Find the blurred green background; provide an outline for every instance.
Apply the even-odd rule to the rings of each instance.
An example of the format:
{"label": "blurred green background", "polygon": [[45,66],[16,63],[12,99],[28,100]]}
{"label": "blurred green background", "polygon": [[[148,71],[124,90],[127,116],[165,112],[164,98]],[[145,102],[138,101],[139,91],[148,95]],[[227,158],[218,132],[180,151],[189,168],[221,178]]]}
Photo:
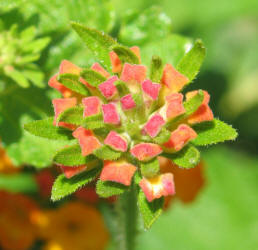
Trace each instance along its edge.
{"label": "blurred green background", "polygon": [[[122,43],[129,46],[140,45],[143,63],[149,64],[152,54],[159,54],[165,62],[176,64],[196,38],[201,38],[207,49],[207,55],[199,75],[189,89],[203,88],[211,94],[211,106],[215,115],[238,130],[239,136],[236,141],[223,146],[217,145],[202,151],[206,167],[204,171],[206,182],[205,186],[194,202],[186,205],[178,201],[173,202],[171,208],[156,222],[151,230],[138,237],[138,249],[158,249],[162,250],[179,249],[258,249],[258,131],[257,127],[258,119],[258,0],[219,0],[215,1],[187,0],[176,1],[172,0],[107,0],[55,0],[51,1],[35,0],[1,0],[0,5],[0,34],[9,30],[16,22],[18,26],[18,34],[30,26],[35,26],[35,38],[50,37],[50,42],[42,47],[41,56],[32,62],[37,66],[36,73],[42,75],[39,80],[40,84],[31,83],[29,88],[23,88],[11,77],[7,75],[0,61],[0,138],[12,161],[17,165],[25,164],[39,168],[49,166],[53,152],[61,145],[31,136],[23,131],[21,125],[27,121],[44,117],[52,114],[50,99],[57,95],[47,87],[47,81],[52,74],[56,72],[61,59],[67,59],[81,66],[88,66],[94,61],[94,57],[84,46],[78,37],[69,27],[69,20],[79,21],[87,25],[104,31],[115,37]],[[0,51],[6,51],[6,44],[0,42]],[[22,70],[27,67],[25,62],[19,66]]]}

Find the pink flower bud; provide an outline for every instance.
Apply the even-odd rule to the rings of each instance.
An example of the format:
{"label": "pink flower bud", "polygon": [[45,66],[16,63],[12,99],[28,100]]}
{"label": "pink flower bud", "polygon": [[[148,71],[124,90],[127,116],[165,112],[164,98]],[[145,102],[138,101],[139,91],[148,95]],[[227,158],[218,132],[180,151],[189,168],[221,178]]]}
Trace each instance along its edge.
{"label": "pink flower bud", "polygon": [[164,69],[161,82],[168,88],[170,92],[179,92],[189,81],[189,79],[185,76],[180,73],[170,64],[166,64]]}
{"label": "pink flower bud", "polygon": [[93,70],[99,73],[106,78],[110,77],[110,74],[98,63],[94,63],[91,68]]}
{"label": "pink flower bud", "polygon": [[148,201],[150,202],[163,196],[174,195],[175,193],[175,187],[174,183],[173,176],[171,173],[167,173],[152,178],[148,178],[148,179],[144,177],[140,182],[139,185],[143,191]]}
{"label": "pink flower bud", "polygon": [[114,76],[110,78],[106,81],[100,84],[98,87],[100,91],[105,98],[109,100],[113,98],[117,93],[117,90],[114,84],[114,82],[118,80],[118,77],[116,76]]}
{"label": "pink flower bud", "polygon": [[132,155],[138,159],[138,160],[143,161],[147,161],[154,157],[158,155],[162,152],[162,148],[159,145],[151,143],[142,143],[135,145],[130,151]]}
{"label": "pink flower bud", "polygon": [[92,96],[81,99],[84,106],[84,111],[83,116],[86,117],[90,116],[95,115],[101,112],[101,102],[99,98],[95,96]]}
{"label": "pink flower bud", "polygon": [[80,68],[69,61],[67,60],[63,60],[60,65],[59,72],[59,74],[63,74],[66,73],[79,75],[81,70],[81,68]]}
{"label": "pink flower bud", "polygon": [[69,178],[67,179],[71,178],[76,175],[84,171],[85,169],[86,171],[86,167],[85,165],[72,167],[68,166],[65,166],[57,164],[60,166],[60,167],[64,174],[66,178]]}
{"label": "pink flower bud", "polygon": [[102,107],[103,115],[104,119],[104,123],[116,125],[120,124],[120,118],[117,110],[116,105],[115,103],[109,103],[107,104],[103,104]]}
{"label": "pink flower bud", "polygon": [[160,84],[151,82],[150,80],[146,80],[142,82],[142,89],[144,94],[145,94],[153,100],[157,100],[161,86]]}
{"label": "pink flower bud", "polygon": [[111,181],[120,183],[124,185],[129,186],[131,183],[132,178],[134,174],[137,169],[135,166],[125,161],[106,161],[104,162],[104,166],[103,168],[100,176],[100,180],[105,181]]}
{"label": "pink flower bud", "polygon": [[128,144],[127,146],[127,141],[120,135],[116,132],[114,131],[110,131],[108,135],[105,139],[104,142],[104,144],[108,145],[112,148],[119,151],[125,152],[127,150]]}
{"label": "pink flower bud", "polygon": [[[209,106],[208,105],[210,98],[210,96],[207,91],[203,91],[204,95],[204,98],[202,103],[198,109],[191,115],[187,118],[188,123],[193,124],[202,122],[207,121],[212,121],[214,118],[213,113]],[[195,96],[198,92],[199,91],[191,91],[186,94],[186,99],[188,100]]]}
{"label": "pink flower bud", "polygon": [[147,68],[143,65],[134,65],[126,63],[125,63],[122,71],[120,79],[125,82],[135,81],[139,83],[141,83],[145,80],[146,76]]}
{"label": "pink flower bud", "polygon": [[65,127],[69,129],[74,129],[75,127],[74,125],[63,122],[58,122],[60,123],[56,124],[56,120],[60,114],[66,110],[67,109],[76,106],[77,102],[77,99],[75,98],[61,98],[57,99],[53,99],[52,102],[52,103],[54,107],[55,116],[54,119],[54,126],[60,126]]}
{"label": "pink flower bud", "polygon": [[101,145],[98,139],[96,138],[91,130],[88,130],[82,127],[78,127],[73,133],[73,136],[78,139],[82,151],[82,155],[85,156],[86,156],[92,153],[92,152],[100,147],[101,147]]}
{"label": "pink flower bud", "polygon": [[165,122],[163,118],[160,114],[156,113],[157,114],[153,115],[145,125],[144,127],[144,131],[150,136],[153,137],[157,136]]}
{"label": "pink flower bud", "polygon": [[129,110],[136,107],[136,104],[133,98],[132,99],[132,94],[130,94],[123,96],[120,100],[120,101],[122,105],[122,109],[125,110]]}
{"label": "pink flower bud", "polygon": [[164,151],[165,149],[166,148],[172,150],[177,151],[181,150],[189,141],[197,137],[197,135],[195,131],[190,127],[188,125],[182,124],[177,128],[177,129],[172,132],[170,137],[169,141],[164,144]]}

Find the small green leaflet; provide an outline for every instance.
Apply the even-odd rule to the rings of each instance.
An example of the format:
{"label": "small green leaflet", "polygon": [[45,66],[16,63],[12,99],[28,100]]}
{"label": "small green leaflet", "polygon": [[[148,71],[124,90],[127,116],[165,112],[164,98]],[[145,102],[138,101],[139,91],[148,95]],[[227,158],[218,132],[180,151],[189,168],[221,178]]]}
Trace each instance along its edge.
{"label": "small green leaflet", "polygon": [[116,87],[118,91],[120,97],[122,97],[130,93],[130,91],[127,85],[128,84],[120,80],[117,81],[113,84],[116,86]]}
{"label": "small green leaflet", "polygon": [[194,45],[189,52],[184,55],[184,56],[179,62],[177,66],[177,70],[182,74],[189,78],[189,84],[195,78],[199,71],[205,57],[206,51],[206,50],[201,40],[200,41],[199,39],[195,41]]}
{"label": "small green leaflet", "polygon": [[55,181],[55,182],[52,188],[51,200],[54,201],[60,200],[62,198],[73,193],[79,188],[89,183],[95,179],[98,175],[100,172],[100,168],[95,168],[89,171],[85,171],[69,179],[66,178],[64,174],[59,175]]}
{"label": "small green leaflet", "polygon": [[121,61],[123,63],[138,64],[140,63],[138,58],[132,50],[131,50],[127,47],[120,45],[115,45],[112,49],[117,55]]}
{"label": "small green leaflet", "polygon": [[84,84],[79,81],[79,76],[71,74],[65,73],[67,74],[60,74],[58,78],[58,81],[64,85],[66,87],[70,89],[75,92],[84,96],[89,96],[90,94],[89,90],[87,88]]}
{"label": "small green leaflet", "polygon": [[185,102],[184,103],[184,107],[186,111],[185,115],[188,116],[194,113],[199,107],[202,103],[204,98],[204,95],[202,90],[199,90],[197,94],[193,97],[187,101]]}
{"label": "small green leaflet", "polygon": [[111,64],[109,54],[110,51],[112,46],[113,46],[118,43],[111,37],[103,32],[101,32],[95,29],[89,28],[80,24],[75,22],[71,22],[72,27],[82,39],[88,48],[92,51],[94,55],[100,62],[102,64],[109,70],[111,70]]}
{"label": "small green leaflet", "polygon": [[140,190],[138,196],[138,204],[140,212],[141,213],[144,224],[145,229],[149,229],[159,216],[161,215],[164,202],[164,198],[155,199],[154,201],[150,202],[148,202],[142,190]]}
{"label": "small green leaflet", "polygon": [[103,181],[99,180],[96,185],[96,190],[97,194],[101,197],[106,198],[111,197],[109,196],[119,195],[126,191],[128,188],[128,187],[122,184],[114,182],[108,181]]}
{"label": "small green leaflet", "polygon": [[98,85],[104,82],[105,80],[106,82],[106,78],[99,73],[91,69],[83,69],[80,74],[82,78],[86,80],[86,82],[90,84],[90,85],[94,87],[98,87]]}
{"label": "small green leaflet", "polygon": [[162,59],[158,56],[154,55],[155,56],[152,56],[151,64],[151,68],[150,77],[151,81],[158,83],[160,83],[161,77],[162,77],[163,69]]}
{"label": "small green leaflet", "polygon": [[63,128],[54,126],[53,124],[54,118],[52,117],[50,117],[42,120],[38,120],[28,123],[24,125],[24,129],[30,133],[36,136],[37,136],[54,140],[69,140],[74,139],[70,130]]}
{"label": "small green leaflet", "polygon": [[99,158],[105,160],[116,160],[121,156],[121,152],[116,151],[110,148],[109,146],[105,145],[95,150],[93,153],[95,155]]}
{"label": "small green leaflet", "polygon": [[157,158],[155,158],[150,161],[146,162],[140,162],[141,172],[143,176],[149,178],[153,177],[158,174],[160,169],[159,162]]}
{"label": "small green leaflet", "polygon": [[59,115],[56,121],[57,123],[61,122],[65,122],[71,124],[77,125],[81,125],[83,122],[83,107],[76,106],[76,107],[69,108],[67,109]]}
{"label": "small green leaflet", "polygon": [[171,133],[170,131],[164,128],[163,127],[157,136],[153,138],[153,141],[158,144],[162,144],[166,142],[170,139]]}
{"label": "small green leaflet", "polygon": [[191,142],[194,144],[198,146],[202,146],[207,145],[214,144],[228,140],[235,140],[238,134],[236,130],[229,125],[217,119],[212,120],[214,121],[204,122],[193,126],[193,128],[196,132],[199,135]]}
{"label": "small green leaflet", "polygon": [[200,159],[200,153],[194,146],[190,145],[186,145],[183,149],[178,152],[174,153],[164,153],[161,155],[169,159],[170,159],[177,165],[184,168],[191,168],[195,166],[199,163]]}
{"label": "small green leaflet", "polygon": [[62,149],[57,152],[54,157],[53,160],[55,163],[60,164],[66,166],[80,166],[80,165],[97,163],[98,160],[97,159],[94,155],[82,156],[80,147],[77,143],[76,145],[69,146]]}
{"label": "small green leaflet", "polygon": [[89,116],[85,118],[84,119],[82,125],[84,128],[89,129],[96,129],[103,128],[105,125],[103,121],[103,117],[102,114],[98,114],[96,115]]}
{"label": "small green leaflet", "polygon": [[11,67],[5,67],[4,70],[5,74],[18,84],[19,86],[24,88],[28,88],[30,84],[29,83],[29,82],[23,74],[19,71]]}

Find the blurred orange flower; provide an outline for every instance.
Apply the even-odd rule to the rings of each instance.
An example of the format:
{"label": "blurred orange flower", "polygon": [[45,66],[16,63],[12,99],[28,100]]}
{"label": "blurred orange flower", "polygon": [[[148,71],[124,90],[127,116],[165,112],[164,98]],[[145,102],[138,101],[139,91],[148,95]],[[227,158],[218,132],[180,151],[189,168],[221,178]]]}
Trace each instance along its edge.
{"label": "blurred orange flower", "polygon": [[8,193],[4,191],[0,191],[0,248],[7,250],[12,250],[16,249],[23,250],[28,249],[33,243],[36,237],[35,227],[31,220],[31,215],[39,210],[33,200],[21,194],[14,194]]}
{"label": "blurred orange flower", "polygon": [[160,167],[162,173],[166,173],[169,172],[173,174],[174,176],[175,186],[176,192],[175,196],[171,197],[166,197],[165,200],[165,207],[168,207],[171,201],[175,198],[177,198],[181,200],[181,201],[185,203],[189,203],[193,201],[199,193],[200,191],[203,187],[205,183],[205,179],[203,173],[204,165],[205,164],[201,161],[196,167],[188,169],[181,168],[176,165],[170,160],[166,158],[163,157],[159,157]]}
{"label": "blurred orange flower", "polygon": [[38,221],[39,231],[39,235],[42,239],[48,241],[44,248],[46,250],[101,250],[105,247],[109,237],[103,221],[101,215],[96,208],[79,202],[70,202],[54,210],[45,211],[43,214],[38,214],[38,218],[33,218]]}
{"label": "blurred orange flower", "polygon": [[10,159],[7,155],[4,149],[0,146],[0,172],[3,173],[8,173],[6,174],[17,172],[19,169],[15,167],[12,163]]}

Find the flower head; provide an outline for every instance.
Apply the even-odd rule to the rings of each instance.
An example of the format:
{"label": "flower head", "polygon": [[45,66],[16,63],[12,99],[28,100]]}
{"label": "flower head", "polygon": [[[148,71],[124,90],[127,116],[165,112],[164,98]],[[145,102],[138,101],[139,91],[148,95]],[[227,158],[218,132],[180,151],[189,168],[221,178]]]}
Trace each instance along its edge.
{"label": "flower head", "polygon": [[[95,155],[105,162],[99,178],[104,182],[114,182],[127,186],[131,185],[134,175],[138,170],[142,175],[139,185],[149,202],[163,196],[173,195],[175,190],[173,177],[172,173],[160,174],[159,170],[152,176],[145,175],[141,168],[141,164],[148,166],[148,163],[164,152],[173,153],[180,151],[192,140],[196,138],[197,134],[191,126],[194,123],[213,120],[213,115],[208,105],[209,97],[208,93],[204,91],[204,98],[195,112],[188,115],[184,103],[192,99],[199,91],[186,93],[186,101],[184,102],[184,95],[178,92],[188,83],[189,79],[177,71],[172,65],[168,64],[164,67],[163,73],[159,82],[154,82],[147,77],[147,67],[139,64],[122,63],[116,53],[112,51],[110,56],[113,67],[111,71],[117,73],[112,76],[100,64],[95,64],[88,70],[80,68],[66,60],[61,63],[59,73],[50,79],[49,85],[55,88],[63,95],[63,99],[53,99],[55,114],[54,125],[73,130],[73,137],[77,139],[81,149],[82,156]],[[61,114],[68,110],[77,107],[81,107],[83,123],[79,124],[62,120],[57,121]],[[60,166],[68,179],[77,174],[87,170],[87,164],[82,166]],[[79,95],[75,90],[69,89],[64,77],[76,79],[75,84],[88,88],[88,96]],[[130,50],[140,59],[139,48],[134,47]],[[108,147],[110,155],[105,156],[105,151]],[[112,153],[116,155],[115,159],[110,159]],[[105,133],[100,133],[100,128]],[[151,163],[148,168],[152,168]]]}
{"label": "flower head", "polygon": [[[52,191],[52,199],[57,200],[100,177],[96,184],[96,192],[103,197],[118,195],[134,187],[138,193],[138,203],[141,213],[149,213],[144,218],[151,221],[145,221],[145,225],[150,226],[157,216],[162,205],[163,197],[174,195],[176,191],[173,174],[169,171],[164,172],[160,170],[158,157],[163,156],[172,160],[174,164],[184,168],[191,168],[197,165],[200,159],[200,154],[196,146],[203,146],[236,138],[237,134],[233,128],[213,117],[209,104],[210,95],[206,92],[201,90],[183,93],[183,89],[194,79],[198,72],[205,55],[205,49],[201,41],[197,40],[193,46],[184,56],[176,67],[168,63],[163,65],[161,58],[156,56],[152,58],[150,70],[141,63],[140,49],[136,47],[129,48],[119,44],[111,37],[98,31],[73,22],[72,26],[98,58],[101,64],[95,63],[89,68],[81,68],[66,60],[62,61],[58,73],[50,79],[49,85],[57,90],[62,94],[64,98],[53,100],[55,119],[35,122],[25,125],[26,129],[33,134],[52,139],[59,139],[71,140],[70,145],[56,153],[53,160],[63,170],[64,174],[59,176],[55,182]],[[148,215],[153,213],[153,219]]]}

